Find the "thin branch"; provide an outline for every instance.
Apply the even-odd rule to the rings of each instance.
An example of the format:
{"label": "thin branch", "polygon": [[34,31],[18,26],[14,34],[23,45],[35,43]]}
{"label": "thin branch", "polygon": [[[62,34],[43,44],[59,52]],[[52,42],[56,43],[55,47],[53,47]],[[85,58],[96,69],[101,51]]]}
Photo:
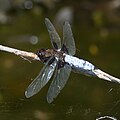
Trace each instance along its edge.
{"label": "thin branch", "polygon": [[20,50],[13,48],[8,47],[1,45],[0,46],[0,50],[3,51],[13,53],[16,55],[22,56],[23,57],[30,58],[34,60],[40,60],[38,56],[34,53]]}

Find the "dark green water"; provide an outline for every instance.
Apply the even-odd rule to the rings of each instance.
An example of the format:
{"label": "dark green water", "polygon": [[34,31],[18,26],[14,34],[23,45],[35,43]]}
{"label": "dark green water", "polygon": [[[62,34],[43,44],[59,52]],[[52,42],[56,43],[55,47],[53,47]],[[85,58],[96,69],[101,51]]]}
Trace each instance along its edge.
{"label": "dark green water", "polygon": [[[1,52],[0,50],[0,120],[57,120],[94,120],[102,116],[109,116],[114,117],[119,120],[120,116],[120,85],[95,78],[85,76],[72,72],[70,76],[67,84],[60,94],[55,100],[52,104],[48,104],[46,100],[46,95],[50,82],[36,95],[29,99],[25,98],[24,93],[26,89],[31,82],[38,74],[43,66],[42,62],[35,61],[31,61],[32,63],[26,61],[20,57],[9,53]],[[50,8],[45,4],[47,6],[46,9],[40,6],[36,6],[30,10],[23,10],[19,9],[14,12],[6,13],[11,17],[11,21],[5,24],[0,24],[0,44],[23,50],[35,52],[41,48],[51,48],[49,37],[46,27],[44,23],[44,18],[47,17],[54,21],[57,13],[61,8],[67,6],[71,6],[74,10],[74,14],[72,26],[73,31],[75,39],[77,51],[76,54],[77,57],[86,59],[94,64],[98,67],[110,74],[120,78],[120,17],[117,12],[106,10],[102,5],[108,5],[103,2],[100,3],[94,2],[96,7],[95,9],[88,9],[83,7],[89,5],[81,1],[77,2],[77,1],[72,2],[68,1],[64,2],[60,1],[60,2],[54,4],[52,8]],[[57,29],[62,37],[61,30],[62,26],[56,25]],[[37,41],[37,44],[30,43],[31,39]]]}

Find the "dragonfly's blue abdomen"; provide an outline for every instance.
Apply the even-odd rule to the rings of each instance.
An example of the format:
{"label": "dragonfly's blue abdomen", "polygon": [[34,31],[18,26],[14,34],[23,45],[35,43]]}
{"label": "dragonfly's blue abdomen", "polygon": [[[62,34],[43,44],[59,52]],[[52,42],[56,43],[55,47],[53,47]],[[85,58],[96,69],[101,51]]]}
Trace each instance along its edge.
{"label": "dragonfly's blue abdomen", "polygon": [[92,72],[95,68],[95,66],[89,62],[82,59],[80,59],[76,57],[71,56],[66,54],[65,57],[65,62],[69,64],[72,68],[74,70],[77,72],[79,72],[89,75],[96,75]]}

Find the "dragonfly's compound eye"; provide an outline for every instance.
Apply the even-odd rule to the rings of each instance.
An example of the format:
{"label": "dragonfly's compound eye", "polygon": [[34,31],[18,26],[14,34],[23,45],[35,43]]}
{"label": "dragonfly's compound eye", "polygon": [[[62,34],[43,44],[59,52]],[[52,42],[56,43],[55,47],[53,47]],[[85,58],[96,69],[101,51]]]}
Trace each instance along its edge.
{"label": "dragonfly's compound eye", "polygon": [[45,50],[43,49],[41,49],[36,52],[37,55],[40,59],[45,56]]}
{"label": "dragonfly's compound eye", "polygon": [[41,49],[36,52],[36,53],[38,57],[39,57],[42,62],[46,62],[48,59],[46,61],[45,53],[46,55],[46,50],[45,49]]}

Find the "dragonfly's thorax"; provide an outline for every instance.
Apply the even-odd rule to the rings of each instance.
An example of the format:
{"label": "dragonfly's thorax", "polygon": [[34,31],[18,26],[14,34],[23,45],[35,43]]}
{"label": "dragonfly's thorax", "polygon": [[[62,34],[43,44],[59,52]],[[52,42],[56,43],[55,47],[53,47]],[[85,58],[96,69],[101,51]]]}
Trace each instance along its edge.
{"label": "dragonfly's thorax", "polygon": [[36,52],[38,53],[36,53],[42,62],[47,62],[48,59],[53,56],[54,57],[62,63],[64,63],[65,62],[64,57],[64,55],[62,51],[60,51],[53,49],[41,49]]}

